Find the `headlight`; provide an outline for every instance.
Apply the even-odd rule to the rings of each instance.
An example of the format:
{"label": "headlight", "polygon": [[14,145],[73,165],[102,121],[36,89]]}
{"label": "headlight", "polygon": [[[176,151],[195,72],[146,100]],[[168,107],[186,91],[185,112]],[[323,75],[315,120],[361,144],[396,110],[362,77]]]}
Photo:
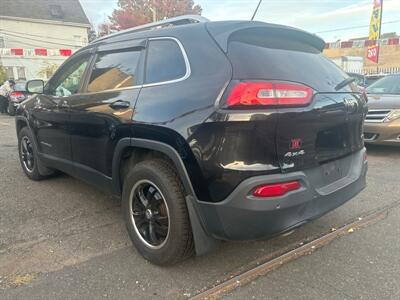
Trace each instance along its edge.
{"label": "headlight", "polygon": [[388,122],[393,120],[396,119],[400,118],[400,110],[398,109],[394,110],[392,110],[384,120],[384,122]]}

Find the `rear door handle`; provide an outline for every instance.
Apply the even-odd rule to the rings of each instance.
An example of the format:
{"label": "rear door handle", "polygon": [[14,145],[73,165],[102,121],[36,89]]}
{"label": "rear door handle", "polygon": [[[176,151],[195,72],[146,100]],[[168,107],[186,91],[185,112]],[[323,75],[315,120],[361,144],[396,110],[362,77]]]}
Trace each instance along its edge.
{"label": "rear door handle", "polygon": [[118,100],[114,102],[109,105],[111,108],[116,109],[125,109],[130,108],[131,105],[129,101]]}

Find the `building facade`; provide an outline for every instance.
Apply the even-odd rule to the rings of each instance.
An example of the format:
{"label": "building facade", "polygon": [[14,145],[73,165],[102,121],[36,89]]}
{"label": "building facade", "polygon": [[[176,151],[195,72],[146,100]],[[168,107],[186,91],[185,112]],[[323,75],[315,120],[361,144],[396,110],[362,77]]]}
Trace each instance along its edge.
{"label": "building facade", "polygon": [[90,23],[81,5],[79,0],[11,0],[2,0],[0,12],[0,64],[5,68],[8,78],[19,80],[26,80],[37,78],[47,80],[56,68],[69,56],[79,48],[88,44],[88,31],[90,27]]}
{"label": "building facade", "polygon": [[368,74],[387,73],[391,74],[394,73],[400,73],[400,37],[395,33],[382,34],[381,38],[378,42],[380,46],[379,61],[375,63],[367,59],[368,46],[374,45],[376,41],[369,40],[366,38],[355,39],[347,41],[340,41],[332,43],[327,43],[324,52],[326,56],[334,60],[347,60],[356,58],[360,58],[362,61],[362,66],[357,69],[346,69],[345,71]]}

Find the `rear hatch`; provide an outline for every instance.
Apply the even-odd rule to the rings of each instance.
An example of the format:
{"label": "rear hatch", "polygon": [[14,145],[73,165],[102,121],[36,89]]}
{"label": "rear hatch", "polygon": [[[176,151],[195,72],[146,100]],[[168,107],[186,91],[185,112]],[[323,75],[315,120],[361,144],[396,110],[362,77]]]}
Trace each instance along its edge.
{"label": "rear hatch", "polygon": [[[248,111],[273,112],[278,115],[270,126],[276,126],[276,144],[271,146],[276,148],[276,153],[282,172],[286,172],[310,168],[344,157],[363,148],[363,121],[366,111],[365,98],[358,91],[353,82],[340,87],[340,83],[350,77],[321,53],[325,43],[316,36],[292,28],[256,22],[237,23],[236,28],[227,32],[210,22],[208,29],[226,53],[232,65],[233,73],[232,81],[228,88],[224,108]],[[263,99],[250,99],[253,94]],[[232,95],[243,92],[243,96]]]}

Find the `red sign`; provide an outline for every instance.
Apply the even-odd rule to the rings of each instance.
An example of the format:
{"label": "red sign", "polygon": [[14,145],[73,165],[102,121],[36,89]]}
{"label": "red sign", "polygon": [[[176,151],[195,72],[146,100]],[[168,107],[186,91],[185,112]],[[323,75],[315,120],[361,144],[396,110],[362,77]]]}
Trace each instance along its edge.
{"label": "red sign", "polygon": [[382,5],[382,1],[380,0],[374,0],[374,6],[373,7],[375,8],[383,6]]}
{"label": "red sign", "polygon": [[14,55],[19,56],[23,56],[24,53],[22,52],[24,52],[22,48],[11,48],[11,54]]}
{"label": "red sign", "polygon": [[369,46],[367,50],[367,58],[373,62],[376,63],[378,63],[379,53],[379,45],[372,45],[374,46]]}
{"label": "red sign", "polygon": [[34,48],[35,54],[35,55],[40,56],[47,56],[47,49],[40,48],[36,48],[35,50]]}
{"label": "red sign", "polygon": [[72,54],[72,50],[70,49],[59,49],[59,52],[61,56],[71,56]]}

